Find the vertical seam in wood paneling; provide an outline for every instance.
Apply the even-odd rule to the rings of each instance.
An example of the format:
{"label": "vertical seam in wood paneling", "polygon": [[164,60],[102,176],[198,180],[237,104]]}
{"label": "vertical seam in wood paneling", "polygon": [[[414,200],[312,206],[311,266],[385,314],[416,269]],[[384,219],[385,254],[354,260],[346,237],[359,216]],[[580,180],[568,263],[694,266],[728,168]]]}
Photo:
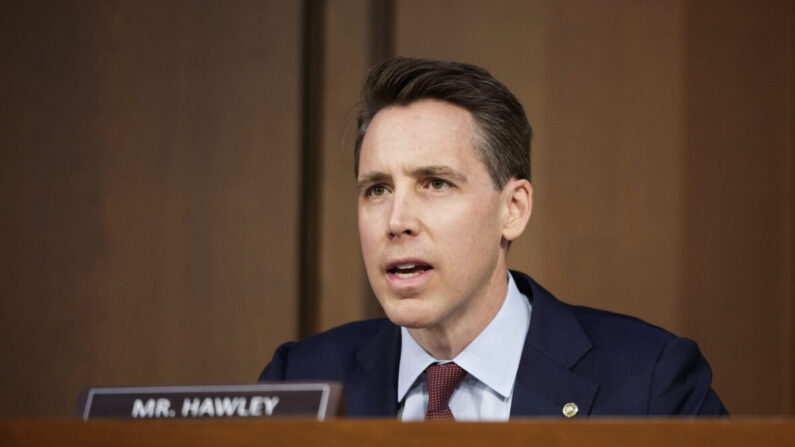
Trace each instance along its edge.
{"label": "vertical seam in wood paneling", "polygon": [[321,204],[319,191],[322,169],[322,154],[321,147],[323,92],[323,74],[325,30],[324,22],[325,0],[303,0],[302,85],[302,98],[301,125],[302,129],[300,185],[301,185],[299,258],[298,262],[299,292],[298,314],[299,318],[299,337],[304,338],[317,332],[319,322],[318,311],[319,307],[318,298],[320,279],[319,257],[320,217],[320,208]]}
{"label": "vertical seam in wood paneling", "polygon": [[[791,115],[790,141],[792,154],[791,157],[790,186],[792,197],[792,207],[789,214],[791,222],[795,217],[795,81],[792,80],[795,75],[795,2],[790,2],[790,16],[789,27],[791,51],[790,71]],[[790,415],[795,414],[795,275],[791,272],[790,284],[791,282],[790,320],[789,324],[790,328],[790,347],[789,372],[791,377],[789,402],[787,404],[787,410]],[[795,263],[795,225],[791,225],[791,249],[790,262]]]}

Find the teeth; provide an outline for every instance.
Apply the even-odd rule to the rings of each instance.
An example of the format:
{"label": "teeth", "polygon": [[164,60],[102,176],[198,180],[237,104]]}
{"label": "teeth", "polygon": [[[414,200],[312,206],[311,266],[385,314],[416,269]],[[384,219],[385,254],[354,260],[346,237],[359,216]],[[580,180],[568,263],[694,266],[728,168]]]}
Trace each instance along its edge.
{"label": "teeth", "polygon": [[399,278],[403,279],[415,277],[424,273],[431,267],[423,264],[411,263],[403,263],[395,266],[389,269],[389,273],[393,274]]}

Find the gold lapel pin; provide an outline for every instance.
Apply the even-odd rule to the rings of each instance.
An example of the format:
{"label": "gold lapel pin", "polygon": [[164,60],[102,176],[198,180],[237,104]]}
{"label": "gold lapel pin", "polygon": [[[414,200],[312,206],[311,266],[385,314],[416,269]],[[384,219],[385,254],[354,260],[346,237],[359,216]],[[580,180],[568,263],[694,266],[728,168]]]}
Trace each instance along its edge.
{"label": "gold lapel pin", "polygon": [[562,409],[562,412],[565,417],[570,418],[574,417],[578,412],[578,407],[575,403],[571,402],[569,402],[564,405]]}

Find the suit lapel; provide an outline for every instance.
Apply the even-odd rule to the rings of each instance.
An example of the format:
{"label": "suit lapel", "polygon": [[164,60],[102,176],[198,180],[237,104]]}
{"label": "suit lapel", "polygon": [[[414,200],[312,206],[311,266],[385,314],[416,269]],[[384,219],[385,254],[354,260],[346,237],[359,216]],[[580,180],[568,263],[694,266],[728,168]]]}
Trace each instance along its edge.
{"label": "suit lapel", "polygon": [[598,384],[589,379],[574,373],[571,369],[593,346],[568,306],[558,301],[548,292],[527,276],[516,272],[512,273],[519,289],[532,300],[532,310],[531,323],[522,354],[515,384],[510,417],[533,416],[561,416],[564,404],[573,403],[578,407],[578,415],[588,415],[598,388]]}
{"label": "suit lapel", "polygon": [[397,413],[397,377],[401,343],[399,327],[388,321],[384,328],[380,331],[356,353],[357,364],[354,368],[345,384],[346,412],[350,416],[394,417]]}

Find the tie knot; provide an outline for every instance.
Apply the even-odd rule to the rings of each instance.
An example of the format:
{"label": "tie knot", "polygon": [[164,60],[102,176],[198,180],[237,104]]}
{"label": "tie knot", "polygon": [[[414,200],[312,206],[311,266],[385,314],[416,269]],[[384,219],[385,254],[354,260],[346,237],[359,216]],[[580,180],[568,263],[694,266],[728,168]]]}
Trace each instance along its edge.
{"label": "tie knot", "polygon": [[426,370],[426,379],[429,398],[428,409],[426,415],[426,419],[453,419],[452,414],[448,406],[450,397],[467,372],[453,362],[442,364],[436,364],[429,366]]}

